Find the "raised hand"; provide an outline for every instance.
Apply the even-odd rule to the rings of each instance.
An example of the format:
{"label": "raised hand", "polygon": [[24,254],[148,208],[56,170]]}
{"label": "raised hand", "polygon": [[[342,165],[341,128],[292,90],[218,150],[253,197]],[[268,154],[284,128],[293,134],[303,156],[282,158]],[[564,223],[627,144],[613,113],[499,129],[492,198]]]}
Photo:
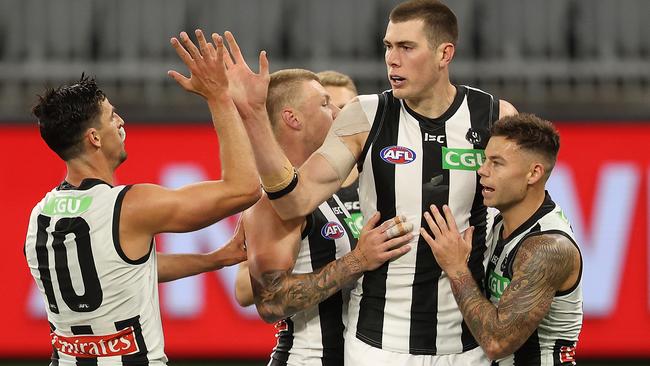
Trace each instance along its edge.
{"label": "raised hand", "polygon": [[471,250],[472,238],[474,227],[469,227],[461,236],[450,208],[446,205],[443,206],[444,218],[435,205],[430,205],[431,213],[425,212],[424,217],[434,236],[432,238],[424,228],[420,228],[420,234],[430,246],[435,257],[439,265],[445,272],[450,273],[460,268],[466,267]]}
{"label": "raised hand", "polygon": [[196,30],[195,32],[199,45],[198,49],[185,32],[180,32],[180,41],[174,37],[170,40],[178,55],[188,68],[190,72],[190,77],[188,78],[176,71],[172,70],[168,71],[168,75],[174,79],[178,84],[186,90],[197,94],[207,99],[228,96],[229,85],[224,62],[225,49],[222,37],[216,34],[211,35],[216,46],[216,50],[212,43],[206,41],[206,38],[201,30]]}
{"label": "raised hand", "polygon": [[413,226],[411,223],[407,222],[405,216],[398,216],[386,221],[379,226],[375,227],[378,224],[380,217],[379,213],[375,213],[369,220],[362,230],[361,235],[356,247],[353,252],[354,256],[358,259],[363,271],[369,271],[377,268],[387,261],[400,256],[406,253],[410,250],[410,246],[405,244],[414,238],[412,232]]}
{"label": "raised hand", "polygon": [[[259,73],[254,73],[247,64],[235,39],[231,32],[226,31],[224,34],[230,50],[224,57],[225,64],[227,69],[226,73],[230,83],[230,92],[233,99],[238,110],[244,119],[255,111],[265,111],[265,107],[266,99],[270,77],[269,74],[269,65],[265,50],[261,51],[259,57]],[[212,39],[216,41],[215,34]]]}

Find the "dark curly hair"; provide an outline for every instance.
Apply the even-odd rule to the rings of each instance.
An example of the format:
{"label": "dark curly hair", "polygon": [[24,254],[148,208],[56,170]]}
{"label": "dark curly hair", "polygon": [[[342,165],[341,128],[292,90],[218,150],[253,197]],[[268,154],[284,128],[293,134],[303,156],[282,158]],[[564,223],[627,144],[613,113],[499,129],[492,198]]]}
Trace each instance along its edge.
{"label": "dark curly hair", "polygon": [[497,121],[492,127],[491,132],[491,137],[500,136],[517,143],[522,148],[540,154],[548,160],[549,165],[547,174],[550,174],[556,162],[560,146],[560,137],[557,130],[552,123],[536,116],[532,114],[524,113],[520,113],[515,115],[504,117]]}
{"label": "dark curly hair", "polygon": [[88,128],[96,124],[101,111],[101,104],[106,98],[105,94],[98,88],[95,79],[82,74],[81,78],[77,83],[70,85],[62,85],[55,89],[47,89],[43,96],[39,95],[38,102],[32,109],[32,113],[38,120],[38,124],[41,136],[50,148],[65,161],[75,158],[82,152],[81,142],[84,134]]}

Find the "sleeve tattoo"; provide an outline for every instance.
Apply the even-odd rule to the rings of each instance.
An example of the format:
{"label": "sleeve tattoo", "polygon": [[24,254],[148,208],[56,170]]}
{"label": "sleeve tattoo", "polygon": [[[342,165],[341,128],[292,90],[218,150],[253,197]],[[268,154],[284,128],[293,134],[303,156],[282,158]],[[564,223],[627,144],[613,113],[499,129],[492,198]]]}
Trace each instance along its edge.
{"label": "sleeve tattoo", "polygon": [[353,251],[343,257],[330,263],[314,272],[306,274],[291,274],[292,269],[286,270],[270,271],[262,273],[259,278],[251,277],[252,286],[256,305],[260,316],[267,322],[271,323],[280,320],[320,303],[338,291],[345,285],[358,279],[362,273],[361,262]]}
{"label": "sleeve tattoo", "polygon": [[548,235],[538,235],[526,239],[519,249],[513,264],[513,278],[496,307],[480,291],[469,270],[459,271],[450,278],[452,290],[466,323],[478,342],[484,349],[490,358],[495,359],[505,357],[520,348],[537,327],[550,308],[555,293],[572,272],[576,252],[572,244],[564,242]]}

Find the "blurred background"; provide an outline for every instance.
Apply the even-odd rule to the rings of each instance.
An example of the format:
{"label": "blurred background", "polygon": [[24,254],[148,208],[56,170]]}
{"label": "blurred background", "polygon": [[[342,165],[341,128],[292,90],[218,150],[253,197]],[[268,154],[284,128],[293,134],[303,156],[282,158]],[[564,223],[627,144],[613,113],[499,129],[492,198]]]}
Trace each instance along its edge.
{"label": "blurred background", "polygon": [[[332,69],[351,75],[362,93],[377,93],[387,88],[382,39],[390,10],[399,0],[0,0],[0,154],[3,164],[0,191],[7,192],[0,215],[5,243],[1,290],[9,299],[0,303],[0,315],[7,331],[0,335],[0,365],[47,365],[49,336],[43,306],[21,254],[28,216],[33,204],[64,177],[64,167],[41,141],[29,110],[44,87],[78,80],[82,72],[95,76],[127,124],[129,160],[117,172],[118,183],[153,182],[171,187],[219,177],[218,142],[209,123],[209,114],[203,100],[180,89],[165,73],[170,69],[186,72],[169,43],[169,37],[198,28],[219,34],[231,29],[250,63],[256,67],[258,50],[267,49],[272,70],[298,66],[316,71]],[[650,21],[650,0],[447,0],[459,19],[460,40],[451,70],[453,82],[479,87],[513,103],[521,111],[534,112],[557,123],[563,138],[560,159],[548,188],[570,218],[582,246],[584,269],[585,320],[577,354],[581,365],[650,364],[650,238],[650,149]],[[167,352],[174,366],[202,359],[204,364],[262,365],[274,345],[273,327],[260,322],[254,310],[239,308],[233,298],[234,267],[160,286]],[[222,245],[229,237],[236,220],[232,218],[193,234],[159,236],[159,250],[167,252],[207,251]]]}

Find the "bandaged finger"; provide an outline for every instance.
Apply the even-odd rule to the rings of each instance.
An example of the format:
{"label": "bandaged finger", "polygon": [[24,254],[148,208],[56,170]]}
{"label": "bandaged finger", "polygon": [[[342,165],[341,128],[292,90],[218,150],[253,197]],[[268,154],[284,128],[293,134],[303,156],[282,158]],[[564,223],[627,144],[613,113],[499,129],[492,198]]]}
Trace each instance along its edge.
{"label": "bandaged finger", "polygon": [[395,224],[390,226],[385,232],[388,240],[390,239],[407,234],[413,230],[413,224],[404,220],[395,223]]}

